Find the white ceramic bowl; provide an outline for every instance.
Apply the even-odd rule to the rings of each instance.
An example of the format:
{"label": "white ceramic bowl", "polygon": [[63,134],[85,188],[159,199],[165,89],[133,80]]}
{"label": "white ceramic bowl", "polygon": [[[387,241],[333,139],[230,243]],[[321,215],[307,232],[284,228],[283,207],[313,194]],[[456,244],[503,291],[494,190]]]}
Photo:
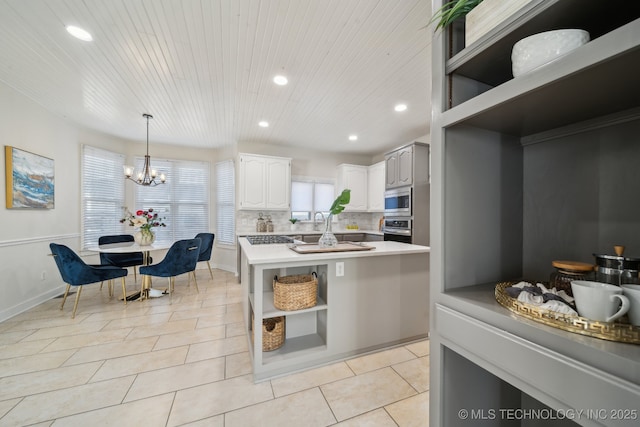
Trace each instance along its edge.
{"label": "white ceramic bowl", "polygon": [[512,70],[515,78],[552,61],[587,43],[591,39],[587,31],[576,29],[563,29],[545,32],[533,35],[525,38],[519,41],[513,46],[512,55]]}

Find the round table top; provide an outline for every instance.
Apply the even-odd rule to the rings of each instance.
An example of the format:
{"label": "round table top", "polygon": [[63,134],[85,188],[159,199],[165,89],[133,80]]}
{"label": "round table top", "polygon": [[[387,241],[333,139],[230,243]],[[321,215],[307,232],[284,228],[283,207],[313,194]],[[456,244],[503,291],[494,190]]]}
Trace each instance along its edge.
{"label": "round table top", "polygon": [[123,242],[119,243],[114,243],[87,247],[87,251],[106,253],[121,253],[144,252],[169,249],[173,243],[162,243],[154,242],[154,244],[141,246],[134,242]]}

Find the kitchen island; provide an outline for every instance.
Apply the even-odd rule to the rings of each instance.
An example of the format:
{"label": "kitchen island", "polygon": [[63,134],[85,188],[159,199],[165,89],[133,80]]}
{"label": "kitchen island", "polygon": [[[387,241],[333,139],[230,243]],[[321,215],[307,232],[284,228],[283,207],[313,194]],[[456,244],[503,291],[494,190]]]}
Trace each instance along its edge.
{"label": "kitchen island", "polygon": [[[364,353],[425,338],[429,331],[429,247],[384,241],[364,243],[373,250],[361,251],[299,254],[284,244],[252,245],[244,238],[240,238],[241,256],[241,280],[243,292],[243,311],[253,368],[254,381],[258,381],[325,364]],[[277,310],[273,304],[273,278],[292,275],[308,274],[317,273],[318,285],[317,303],[314,307],[292,311]],[[273,351],[262,351],[262,320],[285,316],[286,336],[283,346]]]}

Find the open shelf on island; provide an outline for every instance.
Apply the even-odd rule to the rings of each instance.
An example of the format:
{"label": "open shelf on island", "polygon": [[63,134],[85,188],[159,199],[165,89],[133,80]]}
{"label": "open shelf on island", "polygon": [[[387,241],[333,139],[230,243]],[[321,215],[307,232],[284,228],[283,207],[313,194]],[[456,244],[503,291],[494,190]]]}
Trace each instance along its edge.
{"label": "open shelf on island", "polygon": [[281,361],[295,357],[301,357],[307,354],[311,355],[327,348],[326,341],[321,335],[316,333],[317,334],[312,334],[286,339],[284,345],[278,349],[267,352],[263,352],[263,363],[266,364]]}
{"label": "open shelf on island", "polygon": [[[275,308],[273,301],[273,292],[263,292],[263,297],[262,318],[269,318],[292,315],[321,310],[326,310],[328,306],[326,302],[322,298],[318,296],[316,305],[309,308],[298,310],[286,311]],[[255,311],[255,298],[254,294],[250,294],[249,297],[251,306]]]}

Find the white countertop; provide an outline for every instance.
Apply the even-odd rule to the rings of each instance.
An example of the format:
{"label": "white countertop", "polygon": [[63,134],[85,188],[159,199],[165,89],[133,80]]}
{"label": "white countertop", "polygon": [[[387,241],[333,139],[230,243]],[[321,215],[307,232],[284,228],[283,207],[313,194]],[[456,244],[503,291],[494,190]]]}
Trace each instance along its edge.
{"label": "white countertop", "polygon": [[[298,230],[294,231],[288,230],[286,231],[265,232],[247,231],[237,231],[236,234],[237,237],[258,235],[283,235],[287,236],[298,235],[315,235],[322,234],[324,230]],[[375,230],[357,229],[353,229],[335,230],[334,228],[333,233],[336,234],[370,234],[382,236],[385,234],[381,231]]]}
{"label": "white countertop", "polygon": [[389,241],[365,242],[366,245],[374,247],[376,249],[362,251],[318,253],[300,254],[290,249],[287,244],[279,244],[251,245],[246,238],[242,237],[238,240],[249,264],[264,264],[322,260],[356,258],[381,256],[398,255],[426,253],[430,252],[430,247]]}

